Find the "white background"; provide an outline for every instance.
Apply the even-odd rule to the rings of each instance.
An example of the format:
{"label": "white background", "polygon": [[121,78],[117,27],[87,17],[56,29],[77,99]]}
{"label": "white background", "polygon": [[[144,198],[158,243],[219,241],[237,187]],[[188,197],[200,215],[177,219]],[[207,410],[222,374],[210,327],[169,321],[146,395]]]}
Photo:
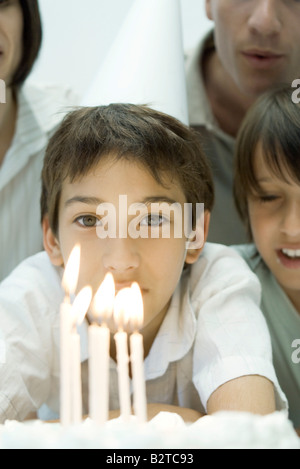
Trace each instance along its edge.
{"label": "white background", "polygon": [[[37,82],[55,83],[70,87],[80,96],[90,83],[111,45],[128,12],[135,0],[39,0],[43,23],[44,40],[40,56],[29,80]],[[206,17],[204,6],[204,0],[180,0],[182,9],[183,36],[184,46],[186,50],[193,47],[212,24]]]}

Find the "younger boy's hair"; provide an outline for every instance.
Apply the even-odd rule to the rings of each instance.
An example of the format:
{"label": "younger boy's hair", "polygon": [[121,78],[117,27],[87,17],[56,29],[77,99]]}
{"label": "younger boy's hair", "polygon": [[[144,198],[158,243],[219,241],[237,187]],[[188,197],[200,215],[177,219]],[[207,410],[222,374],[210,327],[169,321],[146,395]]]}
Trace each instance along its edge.
{"label": "younger boy's hair", "polygon": [[252,235],[248,210],[248,199],[250,195],[258,195],[261,191],[254,170],[254,157],[259,144],[262,148],[264,160],[275,176],[285,181],[287,175],[298,184],[300,184],[300,106],[291,101],[294,90],[290,86],[282,85],[262,95],[251,108],[248,112],[240,129],[237,140],[235,154],[234,195],[236,205],[239,213],[247,228],[250,241],[252,241]]}
{"label": "younger boy's hair", "polygon": [[[68,114],[50,140],[46,151],[42,176],[41,214],[42,220],[47,213],[49,220],[49,224],[54,234],[58,236],[58,225],[59,205],[63,183],[66,179],[71,183],[80,179],[90,171],[102,160],[108,157],[114,160],[127,159],[143,165],[160,184],[167,186],[168,179],[179,183],[186,197],[188,203],[193,203],[193,217],[196,212],[196,203],[204,203],[206,210],[211,211],[213,206],[214,194],[212,175],[197,134],[191,129],[169,115],[153,110],[146,106],[139,106],[131,104],[110,104],[112,105],[88,108],[80,108]],[[195,227],[196,220],[192,219]]]}

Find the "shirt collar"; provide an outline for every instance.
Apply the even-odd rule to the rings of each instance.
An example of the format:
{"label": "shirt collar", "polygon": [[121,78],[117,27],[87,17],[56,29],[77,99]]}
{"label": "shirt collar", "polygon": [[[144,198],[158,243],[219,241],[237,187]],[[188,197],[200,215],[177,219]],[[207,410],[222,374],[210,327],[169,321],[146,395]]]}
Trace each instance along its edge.
{"label": "shirt collar", "polygon": [[[39,114],[35,100],[37,97],[36,95],[34,100],[34,95],[31,89],[24,88],[19,94],[17,126],[15,136],[15,142],[20,145],[22,145],[26,154],[31,155],[43,149],[47,143],[47,137],[45,129],[41,125],[40,121],[42,118]],[[40,100],[43,98],[39,95]]]}
{"label": "shirt collar", "polygon": [[200,65],[205,52],[210,48],[214,48],[213,30],[210,30],[203,38],[202,40],[187,60],[187,87],[189,107],[189,117],[190,125],[194,125],[215,126],[216,124],[208,99],[207,99],[205,87]]}
{"label": "shirt collar", "polygon": [[189,278],[188,273],[184,273],[181,280],[174,293],[167,314],[155,339],[149,354],[145,361],[145,371],[146,379],[154,379],[163,375],[166,371],[170,363],[180,360],[186,355],[191,348],[194,342],[196,331],[196,320],[190,299],[189,282]]}
{"label": "shirt collar", "polygon": [[[180,284],[177,287],[173,295],[170,306],[159,331],[155,339],[149,354],[145,361],[145,375],[147,380],[156,378],[163,375],[166,371],[170,363],[180,360],[188,353],[194,343],[196,331],[196,320],[193,308],[190,300],[189,277],[188,272],[183,274]],[[88,324],[86,320],[78,329],[81,341],[81,361],[83,362],[87,360],[89,356],[88,345]]]}
{"label": "shirt collar", "polygon": [[214,36],[214,30],[212,29],[204,36],[202,40],[187,60],[186,69],[187,92],[188,96],[189,112],[189,121],[191,126],[198,127],[196,126],[204,127],[211,132],[227,142],[231,145],[234,141],[233,137],[225,133],[220,127],[212,112],[211,105],[207,97],[204,81],[200,64],[201,64],[206,51],[215,49]]}
{"label": "shirt collar", "polygon": [[54,130],[62,118],[62,112],[59,112],[59,106],[66,103],[66,98],[63,98],[63,93],[61,89],[51,88],[45,90],[31,85],[25,85],[18,91],[18,110],[15,134],[11,145],[5,157],[0,174],[0,189],[4,187],[26,166],[33,155],[36,155],[45,149],[51,132]]}

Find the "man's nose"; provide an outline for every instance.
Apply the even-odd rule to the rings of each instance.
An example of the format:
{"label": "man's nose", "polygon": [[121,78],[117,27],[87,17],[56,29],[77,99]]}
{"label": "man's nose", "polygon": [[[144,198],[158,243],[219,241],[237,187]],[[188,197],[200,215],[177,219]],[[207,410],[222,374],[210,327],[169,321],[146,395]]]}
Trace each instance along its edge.
{"label": "man's nose", "polygon": [[250,30],[258,35],[263,36],[269,37],[277,35],[280,33],[282,26],[279,1],[282,0],[256,0],[254,3],[253,10],[250,16],[248,25],[249,23]]}

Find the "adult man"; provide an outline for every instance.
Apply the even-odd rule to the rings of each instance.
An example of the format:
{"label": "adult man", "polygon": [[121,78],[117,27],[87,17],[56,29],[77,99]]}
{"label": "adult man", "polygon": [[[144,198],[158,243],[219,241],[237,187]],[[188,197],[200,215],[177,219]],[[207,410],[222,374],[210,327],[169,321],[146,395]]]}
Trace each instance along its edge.
{"label": "adult man", "polygon": [[295,0],[205,0],[206,11],[208,18],[214,21],[215,29],[205,36],[194,53],[187,61],[187,78],[190,120],[190,124],[201,132],[205,150],[211,161],[216,189],[216,204],[212,217],[209,241],[231,244],[240,243],[246,241],[246,234],[235,210],[232,193],[233,160],[235,139],[241,123],[248,109],[258,96],[278,83],[291,83],[300,76],[300,2]]}

